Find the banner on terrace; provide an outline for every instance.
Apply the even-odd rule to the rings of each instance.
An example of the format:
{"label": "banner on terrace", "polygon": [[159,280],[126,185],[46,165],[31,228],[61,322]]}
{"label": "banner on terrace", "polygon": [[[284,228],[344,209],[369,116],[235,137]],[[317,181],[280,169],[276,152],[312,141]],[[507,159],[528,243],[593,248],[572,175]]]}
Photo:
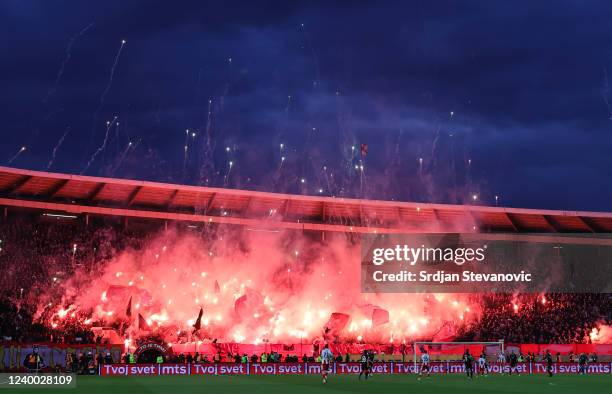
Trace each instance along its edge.
{"label": "banner on terrace", "polygon": [[[320,375],[322,366],[318,363],[242,363],[236,364],[222,363],[220,364],[119,364],[101,365],[98,372],[103,376],[120,376],[189,375],[293,375],[297,374],[312,375]],[[419,372],[420,366],[413,363],[387,362],[373,364],[373,374],[415,374]],[[464,364],[459,362],[432,362],[431,367],[431,373],[438,374],[465,374]],[[546,374],[546,364],[541,362],[533,363],[518,363],[516,371],[522,374]],[[359,374],[361,370],[359,363],[333,363],[331,372],[337,374]],[[612,374],[612,363],[588,363],[587,374]],[[553,373],[576,374],[580,371],[577,363],[556,363],[553,367]],[[509,372],[510,368],[508,364],[492,363],[487,367],[487,372],[492,374]]]}

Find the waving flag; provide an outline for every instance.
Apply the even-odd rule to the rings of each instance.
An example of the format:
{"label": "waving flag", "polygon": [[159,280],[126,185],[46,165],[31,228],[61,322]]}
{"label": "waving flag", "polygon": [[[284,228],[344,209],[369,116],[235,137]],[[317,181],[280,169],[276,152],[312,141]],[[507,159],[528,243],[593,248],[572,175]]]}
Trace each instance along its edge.
{"label": "waving flag", "polygon": [[140,330],[147,331],[151,331],[151,329],[147,322],[141,314],[139,312],[138,317],[138,326]]}
{"label": "waving flag", "polygon": [[325,332],[333,335],[339,333],[348,323],[350,316],[346,314],[342,313],[335,312],[331,314],[331,315],[328,321],[325,326]]}
{"label": "waving flag", "polygon": [[131,317],[132,313],[131,308],[132,302],[132,298],[131,295],[127,306],[126,312],[126,316],[128,317]]}
{"label": "waving flag", "polygon": [[389,313],[387,310],[380,308],[375,308],[372,312],[372,326],[375,327],[389,322]]}
{"label": "waving flag", "polygon": [[253,315],[263,304],[263,298],[259,292],[255,290],[251,289],[247,287],[245,290],[245,294],[236,300],[234,306],[236,314],[243,319]]}
{"label": "waving flag", "polygon": [[194,329],[193,333],[197,332],[201,327],[201,321],[203,314],[203,309],[201,306],[199,313],[199,314],[194,325],[193,324]]}

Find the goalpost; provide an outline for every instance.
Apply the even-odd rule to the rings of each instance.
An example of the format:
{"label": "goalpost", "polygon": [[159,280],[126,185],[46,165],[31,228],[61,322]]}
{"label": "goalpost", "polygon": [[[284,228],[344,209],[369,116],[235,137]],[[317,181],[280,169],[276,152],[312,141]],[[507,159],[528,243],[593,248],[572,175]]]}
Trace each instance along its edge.
{"label": "goalpost", "polygon": [[[418,356],[422,354],[421,349],[424,348],[429,352],[439,346],[441,350],[445,346],[463,346],[463,350],[460,350],[462,354],[468,346],[477,346],[481,345],[486,348],[486,347],[490,347],[497,346],[495,356],[496,358],[499,352],[499,351],[504,352],[504,340],[498,340],[500,341],[488,342],[413,342],[413,359],[415,371],[417,374],[419,370],[418,365],[420,360]],[[476,358],[478,358],[478,353],[477,355],[471,354]],[[431,361],[435,361],[432,358]],[[431,358],[431,352],[430,355]]]}

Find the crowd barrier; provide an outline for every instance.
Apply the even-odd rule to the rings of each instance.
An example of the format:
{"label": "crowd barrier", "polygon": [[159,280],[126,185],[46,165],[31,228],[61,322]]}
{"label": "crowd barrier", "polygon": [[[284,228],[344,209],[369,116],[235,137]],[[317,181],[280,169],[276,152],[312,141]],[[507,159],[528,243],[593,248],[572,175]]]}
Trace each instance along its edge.
{"label": "crowd barrier", "polygon": [[[164,364],[112,364],[99,366],[99,374],[103,376],[146,376],[169,375],[294,375],[298,374],[309,375],[317,375],[321,373],[321,363],[247,363],[233,364],[229,363],[209,364],[178,364],[166,363]],[[415,374],[419,372],[420,365],[414,365],[414,363],[386,362],[373,364],[373,374]],[[463,363],[456,362],[435,362],[431,364],[431,374],[461,374],[466,372]],[[331,374],[358,374],[361,370],[360,363],[345,363],[337,362],[331,364]],[[546,373],[546,364],[541,362],[518,363],[516,371],[522,374],[539,374]],[[606,362],[588,363],[587,374],[612,374],[612,363]],[[579,367],[577,363],[555,363],[553,367],[553,373],[570,374],[579,374]],[[510,365],[501,363],[490,363],[488,367],[488,374],[510,373]]]}

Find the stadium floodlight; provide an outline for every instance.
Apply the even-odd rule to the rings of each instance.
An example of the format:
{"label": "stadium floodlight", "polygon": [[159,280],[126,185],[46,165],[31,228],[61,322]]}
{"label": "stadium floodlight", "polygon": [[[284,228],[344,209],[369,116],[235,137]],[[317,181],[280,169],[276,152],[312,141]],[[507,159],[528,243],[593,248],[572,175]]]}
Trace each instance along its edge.
{"label": "stadium floodlight", "polygon": [[[413,342],[413,353],[414,371],[418,372],[419,357],[424,349],[430,353],[431,361],[438,361],[431,356],[439,352],[447,351],[453,349],[457,350],[459,352],[453,354],[463,354],[466,348],[478,346],[482,346],[488,356],[494,356],[496,359],[500,352],[505,353],[504,340],[498,340],[500,341],[486,342]],[[475,358],[479,355],[472,354]]]}

